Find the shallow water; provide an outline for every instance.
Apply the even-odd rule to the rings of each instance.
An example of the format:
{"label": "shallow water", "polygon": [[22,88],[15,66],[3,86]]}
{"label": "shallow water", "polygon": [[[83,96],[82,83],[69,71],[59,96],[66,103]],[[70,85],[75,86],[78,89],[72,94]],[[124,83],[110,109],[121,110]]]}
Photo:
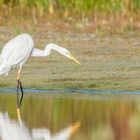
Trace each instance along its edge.
{"label": "shallow water", "polygon": [[[116,95],[110,94],[87,94],[89,95],[76,93],[69,94],[71,93],[58,94],[56,93],[50,94],[52,93],[45,94],[42,93],[38,94],[26,94],[23,103],[21,110],[22,119],[26,125],[29,129],[38,128],[49,128],[52,134],[59,131],[64,128],[65,128],[74,123],[80,121],[81,125],[80,129],[73,136],[72,134],[71,140],[96,140],[94,139],[103,140],[139,140],[140,138],[139,131],[140,133],[140,96],[131,94],[114,94]],[[0,112],[8,111],[11,118],[16,119],[16,94],[12,93],[4,93],[0,95]]]}

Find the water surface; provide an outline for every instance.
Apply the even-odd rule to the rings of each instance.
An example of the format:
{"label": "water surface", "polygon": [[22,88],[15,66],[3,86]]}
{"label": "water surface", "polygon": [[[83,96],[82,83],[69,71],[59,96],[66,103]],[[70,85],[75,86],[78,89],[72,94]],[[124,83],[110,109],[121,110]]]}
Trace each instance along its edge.
{"label": "water surface", "polygon": [[[131,94],[114,94],[116,95],[110,94],[89,94],[71,93],[73,94],[67,93],[62,94],[52,93],[54,94],[49,93],[45,94],[41,93],[39,94],[26,94],[23,103],[21,110],[22,118],[24,122],[29,129],[36,128],[49,128],[53,134],[54,133],[59,131],[62,129],[67,127],[73,123],[80,121],[81,122],[81,126],[78,132],[71,137],[71,140],[96,140],[94,139],[103,140],[140,140],[140,134],[139,136],[140,130],[140,96]],[[0,93],[0,112],[8,111],[11,118],[16,119],[16,94],[12,93]]]}

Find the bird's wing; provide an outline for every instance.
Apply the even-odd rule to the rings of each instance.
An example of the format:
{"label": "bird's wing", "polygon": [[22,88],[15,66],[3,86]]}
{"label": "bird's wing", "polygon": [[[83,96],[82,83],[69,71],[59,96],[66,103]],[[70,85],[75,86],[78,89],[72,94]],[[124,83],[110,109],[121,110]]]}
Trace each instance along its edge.
{"label": "bird's wing", "polygon": [[24,59],[26,62],[25,56],[21,55],[24,54],[18,49],[20,48],[16,46],[12,47],[11,46],[9,47],[6,46],[6,48],[4,48],[1,55],[2,61],[2,62],[0,66],[0,75],[3,74],[9,75],[8,74],[8,73],[10,70],[10,69],[15,67],[22,66],[23,62],[24,64]]}
{"label": "bird's wing", "polygon": [[9,44],[7,47],[6,45],[6,49],[5,47],[3,51],[2,52],[2,56],[1,54],[2,58],[2,61],[8,64],[9,66],[17,64],[21,62],[25,57],[24,55],[21,55],[25,53],[21,52],[24,50],[20,50],[18,46],[19,45],[16,45],[12,47],[10,46],[9,48]]}
{"label": "bird's wing", "polygon": [[1,54],[2,61],[7,62],[9,66],[15,65],[27,59],[31,52],[33,48],[33,45],[30,45],[28,41],[27,39],[27,41],[20,37],[21,38],[15,38],[9,41],[4,47]]}

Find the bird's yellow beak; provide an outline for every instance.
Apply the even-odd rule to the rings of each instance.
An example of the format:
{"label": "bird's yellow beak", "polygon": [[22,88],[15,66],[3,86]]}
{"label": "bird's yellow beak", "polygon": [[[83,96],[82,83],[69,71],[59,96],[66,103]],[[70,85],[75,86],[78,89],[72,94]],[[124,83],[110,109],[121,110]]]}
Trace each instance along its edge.
{"label": "bird's yellow beak", "polygon": [[70,54],[69,53],[69,58],[74,61],[78,64],[81,65],[81,63],[75,58]]}

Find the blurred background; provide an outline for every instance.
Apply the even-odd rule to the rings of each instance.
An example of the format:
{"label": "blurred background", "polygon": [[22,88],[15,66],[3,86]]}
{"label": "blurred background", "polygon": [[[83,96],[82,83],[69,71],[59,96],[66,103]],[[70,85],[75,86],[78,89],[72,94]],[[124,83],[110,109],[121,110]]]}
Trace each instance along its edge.
{"label": "blurred background", "polygon": [[[100,30],[114,32],[116,31],[121,32],[133,30],[137,30],[140,26],[140,0],[85,0],[32,0],[0,0],[0,25],[10,24],[14,23],[27,23],[27,19],[28,20],[32,23],[32,25],[44,24],[48,23],[49,25],[48,21],[54,21],[55,19],[55,26],[64,27],[75,27],[79,29],[85,29],[85,28],[90,31],[93,30]],[[62,20],[65,21],[62,25]]]}

